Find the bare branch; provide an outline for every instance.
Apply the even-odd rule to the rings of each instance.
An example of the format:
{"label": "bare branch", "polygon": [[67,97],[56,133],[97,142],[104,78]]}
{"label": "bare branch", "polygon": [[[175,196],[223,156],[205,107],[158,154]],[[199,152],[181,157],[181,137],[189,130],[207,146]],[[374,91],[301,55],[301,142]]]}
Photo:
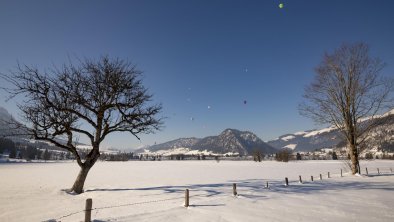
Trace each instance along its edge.
{"label": "bare branch", "polygon": [[[375,119],[376,115],[383,111],[387,104],[393,101],[390,97],[394,87],[392,79],[384,79],[379,76],[380,71],[383,69],[384,65],[379,59],[369,57],[369,50],[367,45],[362,43],[351,45],[344,45],[330,54],[325,54],[322,62],[316,69],[316,75],[314,80],[305,90],[304,98],[307,100],[300,105],[300,114],[311,118],[316,122],[328,124],[336,126],[343,134],[346,138],[349,146],[349,152],[351,155],[353,164],[358,166],[358,157],[359,153],[357,147],[365,141],[366,135],[376,124]],[[354,165],[353,173],[357,172]]]}
{"label": "bare branch", "polygon": [[[138,139],[138,135],[142,133],[152,133],[161,128],[163,118],[156,118],[163,106],[149,104],[152,97],[142,85],[141,73],[134,65],[119,59],[111,59],[106,56],[97,61],[85,59],[77,67],[71,64],[65,65],[61,68],[55,68],[47,73],[41,71],[36,68],[18,64],[16,71],[6,74],[0,74],[1,78],[14,85],[12,89],[5,89],[9,94],[11,98],[20,95],[24,96],[25,100],[19,107],[25,120],[32,126],[27,128],[29,132],[35,139],[47,141],[73,153],[82,169],[81,180],[85,178],[88,171],[94,164],[100,155],[100,144],[107,135],[116,132],[129,132]],[[92,148],[83,162],[73,142],[75,134],[86,136],[90,141]],[[81,193],[82,186],[77,181],[72,188]],[[67,144],[62,144],[56,139],[67,137]]]}

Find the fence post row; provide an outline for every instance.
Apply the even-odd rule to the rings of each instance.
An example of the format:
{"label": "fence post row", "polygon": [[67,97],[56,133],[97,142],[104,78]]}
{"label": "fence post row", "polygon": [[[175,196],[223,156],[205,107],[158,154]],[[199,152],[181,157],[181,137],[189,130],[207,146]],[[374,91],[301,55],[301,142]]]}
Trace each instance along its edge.
{"label": "fence post row", "polygon": [[184,206],[187,207],[189,207],[189,191],[187,188],[185,191],[185,202]]}
{"label": "fence post row", "polygon": [[[93,199],[89,198],[87,200],[86,198],[85,213],[85,222],[91,222],[92,201],[92,200]],[[189,207],[189,189],[186,189],[185,192],[185,202],[184,206],[187,207]],[[236,183],[233,183],[233,195],[236,196],[237,196],[237,192]],[[285,186],[289,186],[287,177],[285,177]],[[300,174],[299,177],[299,183],[302,183],[302,178]],[[266,183],[266,188],[269,188],[269,185],[267,180]],[[341,171],[341,177],[343,177],[343,171],[341,168],[340,173]],[[379,175],[380,173],[379,168],[377,168],[377,171]],[[314,181],[313,176],[311,176],[311,180],[312,182]],[[368,175],[368,170],[366,167],[366,175]],[[330,172],[328,172],[328,178],[330,178]],[[322,174],[320,174],[320,180],[322,180]],[[392,172],[392,168],[390,168],[391,174]]]}
{"label": "fence post row", "polygon": [[85,222],[91,222],[91,216],[92,204],[92,200],[93,199],[89,198],[87,200],[86,198],[85,213]]}

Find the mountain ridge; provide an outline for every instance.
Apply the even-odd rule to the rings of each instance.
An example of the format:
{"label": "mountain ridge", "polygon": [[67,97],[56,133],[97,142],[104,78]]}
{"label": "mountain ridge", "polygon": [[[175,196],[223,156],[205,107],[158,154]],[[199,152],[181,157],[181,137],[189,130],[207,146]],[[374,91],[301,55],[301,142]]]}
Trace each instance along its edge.
{"label": "mountain ridge", "polygon": [[[161,153],[172,153],[176,152],[183,153],[201,153],[222,154],[245,155],[251,155],[255,151],[259,151],[265,153],[275,153],[276,149],[275,149],[264,142],[258,137],[253,133],[249,131],[241,131],[236,129],[226,128],[223,132],[216,136],[210,136],[199,139],[194,137],[188,138],[182,138],[174,140],[164,143],[156,145],[143,149],[136,150],[135,152],[138,153],[156,152]],[[186,145],[185,141],[190,142]],[[176,146],[172,144],[178,144]]]}
{"label": "mountain ridge", "polygon": [[[289,148],[297,152],[305,151],[306,152],[323,149],[324,148],[343,148],[345,139],[341,132],[334,127],[321,128],[323,129],[305,131],[285,134],[273,140],[267,141],[268,144],[276,148],[276,149]],[[373,150],[377,152],[380,141],[382,137],[391,145],[390,141],[394,141],[394,109],[381,115],[377,115],[374,119],[376,123],[369,133],[368,132],[366,143],[368,147],[365,149],[364,153]],[[371,118],[365,118],[360,122],[371,121]]]}

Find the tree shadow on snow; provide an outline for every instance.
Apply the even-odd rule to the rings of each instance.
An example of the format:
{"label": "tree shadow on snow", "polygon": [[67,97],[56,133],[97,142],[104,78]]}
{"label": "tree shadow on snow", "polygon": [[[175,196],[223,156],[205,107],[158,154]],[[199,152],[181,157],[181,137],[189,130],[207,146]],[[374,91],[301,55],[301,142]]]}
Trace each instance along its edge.
{"label": "tree shadow on snow", "polygon": [[382,173],[380,174],[373,174],[365,175],[365,177],[373,177],[371,178],[375,177],[390,176],[394,176],[394,174],[386,173]]}
{"label": "tree shadow on snow", "polygon": [[[215,189],[218,188],[231,188],[232,184],[225,183],[221,183],[219,184],[202,184],[179,186],[160,186],[154,187],[132,188],[117,188],[111,189],[113,188],[95,189],[91,189],[85,190],[85,192],[89,192],[116,191],[161,191],[166,194],[171,193],[184,193],[185,189],[189,189],[191,192],[196,191],[201,192],[199,191],[206,193],[204,194],[196,194],[192,196],[202,196],[206,197],[218,195],[222,194],[224,192],[220,189]],[[154,195],[158,195],[156,194],[151,194]]]}
{"label": "tree shadow on snow", "polygon": [[[297,181],[289,181],[289,186],[285,186],[284,181],[272,181],[269,188],[270,192],[285,193],[294,193],[311,194],[315,193],[328,191],[353,190],[381,190],[394,191],[393,183],[387,182],[367,181],[363,180],[357,181],[343,181],[339,178],[333,179],[327,178],[322,180],[308,181],[304,181],[302,184]],[[252,190],[261,189],[261,185],[259,189],[259,187],[249,183],[247,183],[244,185],[248,187]],[[243,184],[241,183],[237,186],[242,186]]]}

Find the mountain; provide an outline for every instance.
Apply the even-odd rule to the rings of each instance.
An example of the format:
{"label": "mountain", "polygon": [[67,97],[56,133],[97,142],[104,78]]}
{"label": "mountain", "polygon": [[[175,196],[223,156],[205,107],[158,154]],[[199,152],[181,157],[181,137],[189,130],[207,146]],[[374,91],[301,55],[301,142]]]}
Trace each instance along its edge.
{"label": "mountain", "polygon": [[2,119],[6,118],[10,118],[11,116],[5,108],[1,107],[0,108],[0,118]]}
{"label": "mountain", "polygon": [[291,149],[294,151],[313,151],[317,149],[326,148],[330,148],[334,147],[342,141],[343,141],[343,137],[341,133],[335,128],[330,127],[319,130],[312,130],[300,132],[297,132],[293,134],[286,134],[281,136],[277,139],[266,142],[272,146],[278,149],[285,148]]}
{"label": "mountain", "polygon": [[375,154],[384,152],[385,151],[392,153],[394,153],[394,110],[392,110],[388,116],[387,113],[378,119],[378,122],[375,127],[372,128],[367,135],[364,145],[361,148],[363,153],[370,152]]}
{"label": "mountain", "polygon": [[[266,142],[270,145],[278,149],[287,148],[291,149],[294,151],[313,151],[317,149],[319,150],[323,148],[337,148],[344,147],[346,144],[345,140],[341,132],[334,127],[330,127],[318,130],[312,130],[282,135],[277,139]],[[377,152],[382,142],[386,141],[385,145],[391,148],[390,144],[394,143],[394,109],[384,114],[375,118],[376,123],[368,134],[365,144],[366,144],[366,148],[363,152],[368,152],[372,150]],[[364,118],[361,123],[367,123],[372,120],[369,118]]]}
{"label": "mountain", "polygon": [[196,143],[193,147],[193,149],[197,149],[201,151],[206,150],[213,151],[211,152],[224,154],[225,153],[237,153],[243,155],[252,155],[253,151],[258,150],[264,153],[275,153],[276,151],[274,148],[264,142],[254,134],[250,132],[246,131],[241,131],[234,129],[225,129],[220,135],[216,136],[207,137],[202,139]]}
{"label": "mountain", "polygon": [[152,152],[163,155],[180,154],[220,154],[251,155],[256,150],[260,151],[265,154],[270,153],[275,153],[276,149],[265,143],[253,133],[246,131],[241,131],[234,129],[227,129],[217,136],[211,136],[200,139],[196,138],[184,138],[171,141],[135,151],[137,153],[141,153]]}
{"label": "mountain", "polygon": [[[30,133],[28,128],[24,126],[19,122],[4,108],[0,106],[0,138],[5,137],[15,142],[19,143],[26,144],[36,147],[47,148],[51,150],[64,150],[57,147],[49,142],[43,141],[38,141],[33,139],[29,135]],[[76,142],[78,149],[85,149],[89,147],[82,143]],[[58,142],[65,144],[67,143],[67,140],[61,139],[54,139]]]}
{"label": "mountain", "polygon": [[0,108],[0,136],[9,136],[14,138],[15,139],[21,139],[26,137],[27,132],[27,128],[24,127],[16,120],[14,118],[5,108],[1,107]]}
{"label": "mountain", "polygon": [[14,120],[13,119],[12,115],[8,113],[8,112],[5,108],[1,107],[0,108],[0,124],[1,126],[5,125],[5,122],[9,122],[10,120]]}
{"label": "mountain", "polygon": [[7,111],[7,110],[2,107],[0,107],[0,136],[4,135],[7,131],[9,127],[7,127],[7,122],[9,122],[12,118],[12,117]]}
{"label": "mountain", "polygon": [[201,139],[196,138],[192,137],[193,138],[182,138],[174,140],[160,144],[154,145],[141,149],[142,150],[148,149],[149,150],[152,152],[169,149],[184,148],[190,148],[194,146],[197,142],[201,140]]}

